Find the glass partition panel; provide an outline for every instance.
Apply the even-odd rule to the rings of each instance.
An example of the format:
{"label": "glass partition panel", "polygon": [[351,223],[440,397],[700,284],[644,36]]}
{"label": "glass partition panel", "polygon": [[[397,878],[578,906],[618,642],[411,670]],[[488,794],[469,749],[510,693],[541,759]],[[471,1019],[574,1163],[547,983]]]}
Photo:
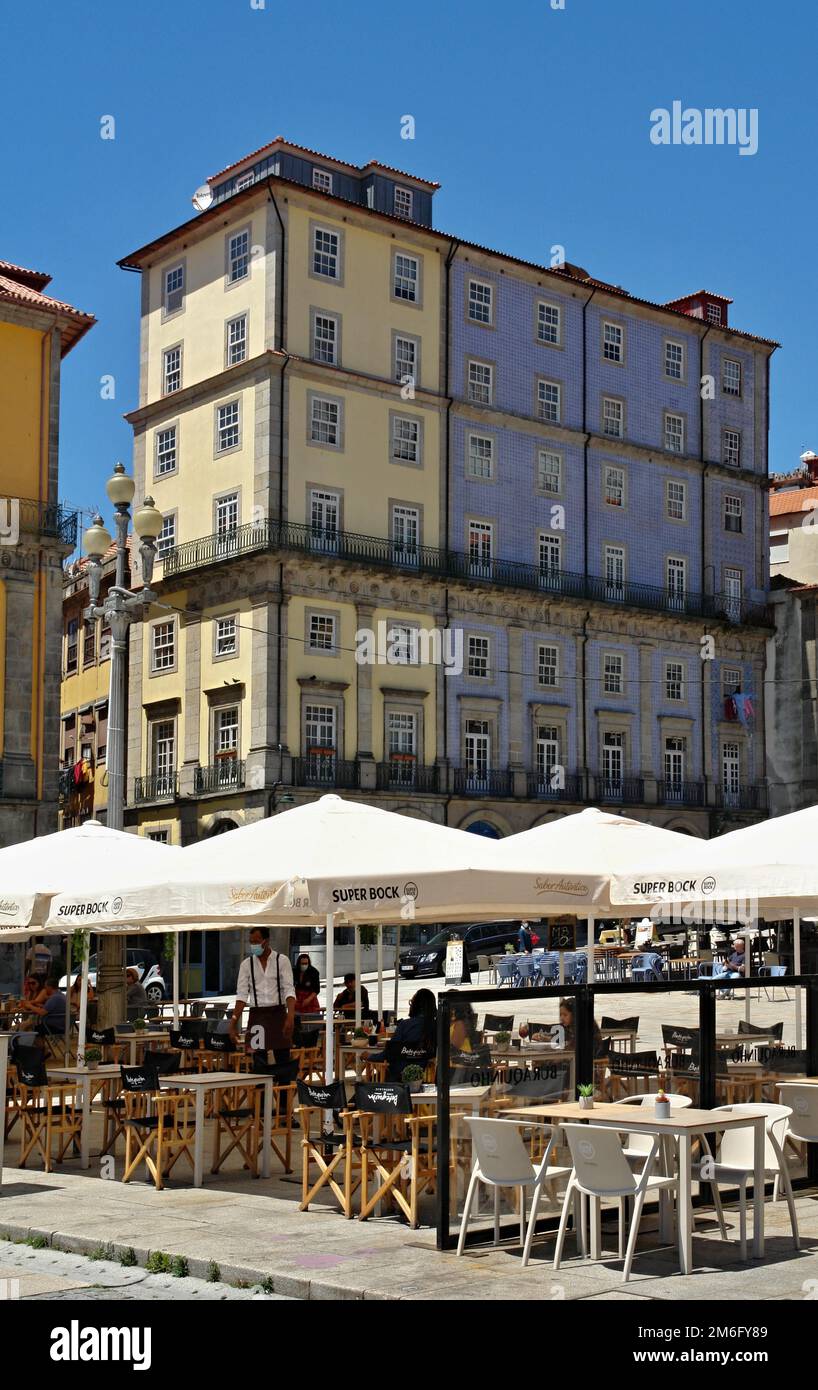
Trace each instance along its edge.
{"label": "glass partition panel", "polygon": [[642,990],[619,994],[600,990],[595,997],[594,1039],[596,1092],[600,1100],[630,1103],[634,1097],[656,1094],[661,1083],[671,1096],[685,1097],[690,1104],[698,1105],[700,1093],[699,1040],[699,991],[662,990],[661,986],[653,985]]}

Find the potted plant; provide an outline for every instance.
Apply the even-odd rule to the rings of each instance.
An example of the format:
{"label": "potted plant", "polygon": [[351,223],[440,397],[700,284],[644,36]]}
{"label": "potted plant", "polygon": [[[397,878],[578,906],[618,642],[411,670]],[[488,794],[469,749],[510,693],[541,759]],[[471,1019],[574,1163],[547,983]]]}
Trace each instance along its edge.
{"label": "potted plant", "polygon": [[593,1108],[594,1102],[594,1087],[592,1083],[588,1083],[578,1085],[579,1105],[580,1109],[589,1109]]}
{"label": "potted plant", "polygon": [[96,1070],[102,1059],[102,1052],[100,1048],[96,1047],[91,1047],[86,1050],[84,1059],[85,1065],[89,1070]]}
{"label": "potted plant", "polygon": [[514,945],[510,942],[506,942],[504,950],[507,955],[512,955],[516,953]]}
{"label": "potted plant", "polygon": [[402,1082],[408,1086],[410,1093],[417,1093],[422,1090],[424,1075],[424,1071],[422,1067],[416,1064],[411,1064],[403,1069],[402,1076]]}
{"label": "potted plant", "polygon": [[366,1030],[362,1028],[355,1028],[353,1035],[352,1044],[355,1046],[363,1046],[367,1044],[369,1040],[369,1036]]}
{"label": "potted plant", "polygon": [[143,1018],[136,1018],[134,1021],[134,1027],[135,1031],[143,1031],[147,1029],[147,1021]]}
{"label": "potted plant", "polygon": [[665,1090],[665,1077],[664,1073],[660,1072],[659,1077],[658,1088],[654,1105],[654,1111],[656,1118],[671,1118],[671,1108],[670,1101]]}
{"label": "potted plant", "polygon": [[506,1031],[501,1031],[496,1033],[495,1037],[495,1041],[497,1045],[502,1047],[507,1046],[510,1040],[511,1036],[510,1032]]}

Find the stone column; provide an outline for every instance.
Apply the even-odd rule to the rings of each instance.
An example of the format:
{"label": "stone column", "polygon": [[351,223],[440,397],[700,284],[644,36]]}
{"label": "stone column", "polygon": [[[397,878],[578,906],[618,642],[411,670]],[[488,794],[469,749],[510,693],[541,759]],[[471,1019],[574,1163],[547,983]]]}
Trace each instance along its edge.
{"label": "stone column", "polygon": [[[251,681],[249,693],[250,713],[250,744],[247,761],[247,786],[257,791],[274,784],[281,776],[280,745],[286,743],[286,727],[284,722],[286,665],[286,642],[282,640],[281,679],[282,711],[278,709],[279,652],[278,628],[279,596],[277,591],[268,586],[261,592],[251,595]],[[286,620],[286,606],[282,605],[282,621]]]}
{"label": "stone column", "polygon": [[653,737],[656,703],[652,681],[655,677],[654,660],[657,648],[654,643],[640,642],[639,647],[639,759],[638,763],[644,784],[644,799],[646,804],[655,804],[658,798],[657,775],[657,768],[654,762],[654,741]]}
{"label": "stone column", "polygon": [[[185,629],[185,689],[182,713],[183,727],[183,761],[180,771],[180,797],[194,797],[196,790],[196,771],[200,763],[201,703],[201,655],[202,625],[201,614],[190,614],[183,620]],[[205,757],[206,764],[210,758]]]}

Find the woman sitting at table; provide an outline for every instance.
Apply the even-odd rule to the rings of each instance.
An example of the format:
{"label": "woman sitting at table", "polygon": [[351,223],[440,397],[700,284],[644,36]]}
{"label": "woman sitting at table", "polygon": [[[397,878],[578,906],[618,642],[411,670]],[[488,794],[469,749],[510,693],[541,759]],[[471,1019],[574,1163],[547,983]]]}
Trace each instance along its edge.
{"label": "woman sitting at table", "polygon": [[[71,985],[69,993],[69,1006],[72,1014],[78,1014],[80,1005],[81,991],[81,975],[78,974],[74,979]],[[87,999],[89,1004],[96,1002],[96,994],[93,986],[89,980],[87,990]]]}
{"label": "woman sitting at table", "polygon": [[450,1027],[450,1044],[452,1052],[472,1053],[478,1045],[479,1041],[476,1015],[472,1005],[467,1002],[453,1004],[451,1013],[452,1021]]}
{"label": "woman sitting at table", "polygon": [[[574,1003],[569,999],[561,999],[559,1007],[559,1021],[564,1031],[564,1045],[566,1050],[570,1051],[576,1048]],[[603,1038],[599,1027],[594,1019],[593,1029],[594,1043],[594,1059],[607,1056],[609,1049]]]}
{"label": "woman sitting at table", "polygon": [[21,1002],[27,1004],[32,1002],[37,998],[41,991],[42,986],[40,980],[32,975],[27,975],[24,981]]}
{"label": "woman sitting at table", "polygon": [[386,1060],[388,1064],[387,1080],[400,1081],[405,1067],[414,1064],[422,1065],[435,1055],[437,1043],[437,1008],[435,995],[429,989],[420,989],[414,995],[410,1003],[408,1018],[399,1021],[392,1036],[380,1052],[367,1054],[369,1060],[377,1061]]}
{"label": "woman sitting at table", "polygon": [[302,953],[296,961],[294,973],[294,985],[296,993],[295,1014],[316,1014],[320,1012],[319,994],[320,986],[320,979],[318,971],[312,964],[309,955]]}

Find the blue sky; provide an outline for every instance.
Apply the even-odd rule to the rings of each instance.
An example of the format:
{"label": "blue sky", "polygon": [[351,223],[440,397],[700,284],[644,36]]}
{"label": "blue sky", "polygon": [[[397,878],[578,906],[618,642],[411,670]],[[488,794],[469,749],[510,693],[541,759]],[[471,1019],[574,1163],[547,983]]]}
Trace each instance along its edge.
{"label": "blue sky", "polygon": [[[278,134],[358,164],[373,157],[439,181],[435,224],[464,237],[546,264],[554,243],[595,275],[659,302],[704,287],[733,297],[732,324],[783,343],[773,360],[772,469],[790,469],[804,447],[818,448],[818,424],[813,415],[818,348],[815,320],[815,155],[818,114],[814,93],[818,6],[745,0],[569,0],[560,11],[548,1],[418,0],[406,8],[363,0],[344,6],[319,0],[302,5],[243,0],[144,0],[140,6],[103,6],[84,0],[47,0],[4,13],[0,128],[4,134],[0,256],[53,274],[53,293],[98,316],[98,325],[68,358],[63,373],[61,494],[80,507],[105,504],[104,481],[118,456],[130,466],[131,434],[121,415],[137,403],[138,277],[117,269],[116,259],[191,216],[191,194],[206,177]],[[759,151],[749,158],[733,147],[656,147],[649,139],[651,111],[679,100],[686,106],[758,108]],[[116,400],[100,398],[100,377],[116,377]],[[400,117],[415,117],[415,140],[400,139]],[[116,139],[100,139],[101,118],[116,119]]]}

